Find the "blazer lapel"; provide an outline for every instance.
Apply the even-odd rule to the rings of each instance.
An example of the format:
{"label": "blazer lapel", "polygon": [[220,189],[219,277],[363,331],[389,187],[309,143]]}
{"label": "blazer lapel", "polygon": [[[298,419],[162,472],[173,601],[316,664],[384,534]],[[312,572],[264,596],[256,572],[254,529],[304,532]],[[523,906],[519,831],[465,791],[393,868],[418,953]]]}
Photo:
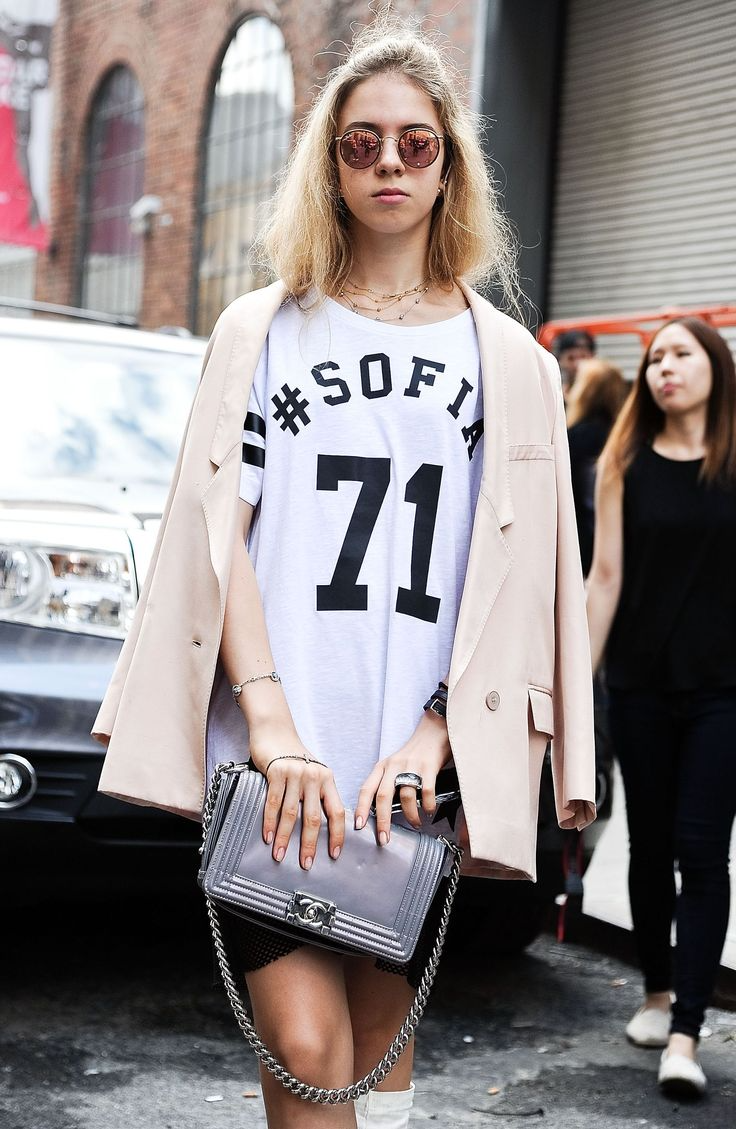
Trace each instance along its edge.
{"label": "blazer lapel", "polygon": [[468,665],[494,603],[511,566],[511,552],[502,531],[514,518],[510,486],[508,458],[508,364],[503,319],[490,304],[462,282],[461,286],[473,314],[478,338],[483,386],[484,419],[483,474],[474,520],[467,570],[454,641],[450,672],[450,693]]}
{"label": "blazer lapel", "polygon": [[510,486],[508,454],[508,357],[504,333],[503,319],[491,304],[462,282],[461,287],[473,313],[480,351],[484,409],[484,445],[483,488],[494,509],[498,523],[501,528],[513,522],[513,509]]}

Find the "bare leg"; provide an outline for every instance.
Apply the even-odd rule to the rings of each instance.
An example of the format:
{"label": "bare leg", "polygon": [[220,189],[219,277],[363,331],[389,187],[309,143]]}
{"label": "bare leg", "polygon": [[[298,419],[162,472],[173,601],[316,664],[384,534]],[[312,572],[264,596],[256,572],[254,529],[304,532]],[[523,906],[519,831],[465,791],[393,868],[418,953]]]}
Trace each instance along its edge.
{"label": "bare leg", "polygon": [[645,1007],[660,1010],[668,1014],[671,1010],[672,1004],[672,996],[670,991],[663,992],[645,993]]}
{"label": "bare leg", "polygon": [[[331,1088],[350,1085],[353,1075],[352,1029],[348,1007],[342,958],[312,946],[305,946],[246,976],[256,1028],[260,1036],[285,1067],[298,1077],[309,1083]],[[261,1068],[262,1088],[269,1129],[356,1129],[355,1115],[352,1103],[334,1106],[311,1103],[291,1095],[265,1068]]]}
{"label": "bare leg", "polygon": [[687,1035],[679,1033],[672,1033],[670,1036],[667,1051],[668,1054],[679,1054],[697,1062],[697,1041],[693,1038]]}
{"label": "bare leg", "polygon": [[[370,1072],[381,1059],[398,1031],[414,998],[414,991],[404,978],[395,974],[379,971],[370,958],[345,957],[345,978],[353,1035],[354,1057],[354,1076],[356,1080]],[[409,1089],[412,1076],[414,1040],[412,1039],[394,1069],[378,1087],[379,1091],[401,1091]]]}

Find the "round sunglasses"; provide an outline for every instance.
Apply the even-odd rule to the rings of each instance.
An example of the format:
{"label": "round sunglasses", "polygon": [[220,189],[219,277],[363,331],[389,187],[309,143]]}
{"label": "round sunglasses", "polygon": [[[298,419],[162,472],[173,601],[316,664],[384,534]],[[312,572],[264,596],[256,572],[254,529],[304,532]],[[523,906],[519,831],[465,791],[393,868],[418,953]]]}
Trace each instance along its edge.
{"label": "round sunglasses", "polygon": [[345,164],[352,169],[365,169],[373,165],[379,157],[385,140],[390,139],[396,142],[398,152],[403,164],[411,168],[427,168],[435,162],[440,153],[440,142],[445,140],[443,136],[437,134],[431,129],[424,127],[415,127],[404,130],[397,139],[388,134],[382,137],[372,129],[358,128],[350,130],[335,139],[340,156]]}

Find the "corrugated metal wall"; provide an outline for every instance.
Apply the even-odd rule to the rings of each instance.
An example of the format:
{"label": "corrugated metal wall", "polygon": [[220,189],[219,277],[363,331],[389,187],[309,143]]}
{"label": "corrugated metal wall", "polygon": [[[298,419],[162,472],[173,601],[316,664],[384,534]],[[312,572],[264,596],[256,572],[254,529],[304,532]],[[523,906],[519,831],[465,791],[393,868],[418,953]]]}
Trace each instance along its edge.
{"label": "corrugated metal wall", "polygon": [[[620,313],[672,305],[736,302],[736,2],[729,0],[570,0],[561,108],[548,318]],[[630,376],[639,352],[631,338],[600,341],[600,350],[625,365]]]}

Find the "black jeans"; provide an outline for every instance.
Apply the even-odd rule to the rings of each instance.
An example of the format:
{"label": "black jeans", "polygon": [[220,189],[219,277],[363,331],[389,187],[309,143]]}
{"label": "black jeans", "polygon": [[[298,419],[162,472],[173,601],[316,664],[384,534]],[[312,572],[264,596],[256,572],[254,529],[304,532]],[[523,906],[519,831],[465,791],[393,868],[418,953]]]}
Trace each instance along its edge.
{"label": "black jeans", "polygon": [[[610,723],[613,742],[623,773],[630,841],[629,888],[636,943],[647,992],[676,991],[671,1030],[697,1038],[715,981],[728,925],[730,894],[728,859],[731,831],[736,809],[736,689],[689,692],[648,692],[611,689],[610,694]],[[681,878],[681,895],[676,896],[674,868],[677,859]],[[670,941],[673,916],[676,922],[677,943],[673,958]]]}

